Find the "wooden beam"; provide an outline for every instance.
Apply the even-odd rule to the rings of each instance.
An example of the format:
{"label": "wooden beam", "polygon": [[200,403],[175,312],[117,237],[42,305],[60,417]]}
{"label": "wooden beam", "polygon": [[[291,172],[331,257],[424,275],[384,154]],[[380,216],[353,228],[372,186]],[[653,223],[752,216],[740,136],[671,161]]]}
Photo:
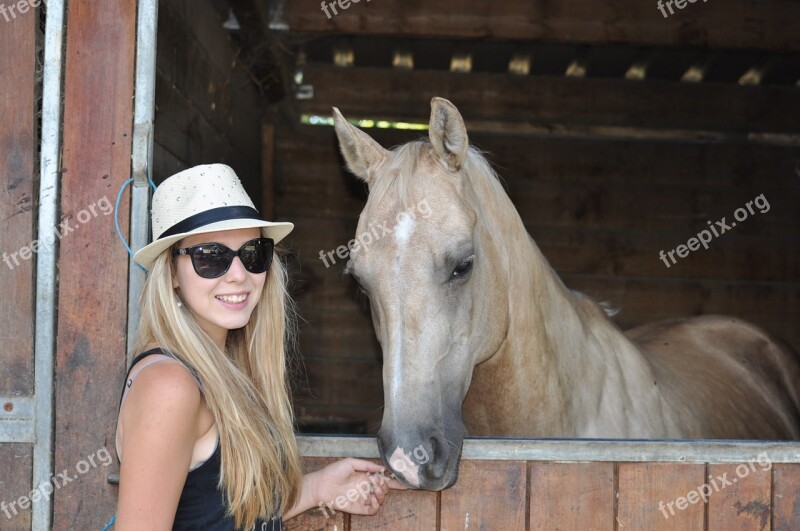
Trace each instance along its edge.
{"label": "wooden beam", "polygon": [[715,84],[689,84],[661,81],[634,83],[624,80],[545,77],[524,77],[507,74],[475,73],[467,76],[435,71],[400,72],[386,68],[355,68],[341,69],[321,64],[306,64],[303,81],[314,86],[314,99],[295,103],[301,113],[330,115],[332,106],[338,106],[347,116],[393,118],[428,122],[430,98],[437,96],[448,98],[457,105],[467,121],[476,120],[502,121],[509,124],[518,123],[613,126],[659,129],[677,129],[743,133],[754,132],[797,133],[797,116],[791,110],[800,108],[800,93],[793,88],[761,87]]}
{"label": "wooden beam", "polygon": [[415,37],[431,36],[454,38],[535,40],[578,44],[599,43],[788,51],[800,51],[800,41],[797,37],[796,23],[800,18],[800,3],[778,0],[683,3],[684,9],[674,8],[674,14],[664,17],[655,3],[633,0],[609,0],[602,2],[587,2],[583,0],[565,0],[557,2],[509,0],[499,4],[490,0],[445,0],[434,2],[409,2],[401,0],[381,0],[373,2],[346,0],[326,2],[328,15],[323,11],[319,0],[290,0],[283,14],[291,32],[338,32],[352,34]]}
{"label": "wooden beam", "polygon": [[[130,176],[133,109],[136,0],[98,0],[94,2],[71,2],[68,7],[66,48],[61,205],[62,221],[72,230],[61,238],[58,263],[59,277],[57,357],[56,414],[54,470],[66,470],[74,476],[77,463],[104,449],[113,455],[117,401],[125,373],[128,257],[115,232],[113,217],[105,205],[111,206],[120,187]],[[71,486],[55,493],[53,529],[94,529],[115,513],[117,492],[106,481],[113,467],[97,466],[77,476]],[[118,215],[121,227],[128,227],[128,202],[122,201]]]}
{"label": "wooden beam", "polygon": [[0,265],[0,297],[9,303],[0,307],[0,327],[4,332],[2,363],[7,370],[0,372],[0,396],[33,395],[33,276],[36,249],[31,250],[31,243],[34,238],[34,216],[38,187],[34,189],[34,158],[36,154],[35,100],[37,91],[35,82],[37,11],[32,10],[8,22],[0,19],[0,49],[15,52],[0,54],[0,93],[4,94],[0,102],[0,175],[3,180],[3,193],[0,197],[0,248],[4,258]]}
{"label": "wooden beam", "polygon": [[[21,397],[34,395],[34,296],[34,267],[36,258],[30,244],[34,239],[34,217],[38,194],[34,173],[37,140],[35,118],[36,85],[35,81],[38,10],[33,9],[9,21],[0,20],[0,50],[6,50],[0,56],[0,116],[0,171],[3,193],[0,197],[0,251],[4,258],[0,265],[0,298],[4,303],[0,309],[0,328],[3,332],[3,349],[0,376],[0,397]],[[0,470],[6,471],[0,481],[0,499],[10,504],[30,492],[33,463],[32,445],[28,443],[0,443]],[[29,529],[31,524],[31,510],[13,506],[1,517],[3,528]],[[20,410],[15,400],[3,400],[0,404],[0,414],[7,418]]]}

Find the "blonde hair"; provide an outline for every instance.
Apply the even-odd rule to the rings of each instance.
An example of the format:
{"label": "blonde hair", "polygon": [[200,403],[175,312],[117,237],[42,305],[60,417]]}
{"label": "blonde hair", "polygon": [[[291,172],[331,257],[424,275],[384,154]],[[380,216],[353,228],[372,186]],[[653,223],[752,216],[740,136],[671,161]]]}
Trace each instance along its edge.
{"label": "blonde hair", "polygon": [[260,298],[247,325],[243,328],[229,331],[225,350],[220,349],[193,318],[186,305],[178,306],[178,298],[172,286],[174,267],[170,248],[159,255],[153,264],[144,286],[140,301],[140,323],[134,354],[141,352],[152,342],[173,354],[189,368],[200,380],[206,402],[214,417],[220,437],[221,463],[220,487],[226,496],[229,515],[233,516],[237,528],[252,528],[257,518],[267,519],[285,513],[295,502],[299,494],[302,478],[300,459],[294,435],[294,421],[288,378],[288,359],[295,341],[295,316],[293,302],[287,291],[287,273],[276,251]]}

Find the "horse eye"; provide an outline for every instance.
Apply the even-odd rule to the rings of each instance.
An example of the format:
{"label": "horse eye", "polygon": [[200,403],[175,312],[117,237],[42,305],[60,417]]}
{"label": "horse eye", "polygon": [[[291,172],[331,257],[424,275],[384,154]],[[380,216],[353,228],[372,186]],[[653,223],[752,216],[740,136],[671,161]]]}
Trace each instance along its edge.
{"label": "horse eye", "polygon": [[459,263],[454,270],[451,276],[451,279],[461,278],[467,275],[471,271],[473,264],[473,256],[467,259],[460,262]]}

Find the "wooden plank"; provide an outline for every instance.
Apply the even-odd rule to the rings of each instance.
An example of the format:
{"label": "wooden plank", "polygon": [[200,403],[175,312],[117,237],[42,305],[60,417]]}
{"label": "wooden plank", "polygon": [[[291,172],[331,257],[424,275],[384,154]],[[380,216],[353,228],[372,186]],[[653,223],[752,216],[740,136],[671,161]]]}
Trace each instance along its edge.
{"label": "wooden plank", "polygon": [[[160,4],[159,15],[157,68],[159,74],[169,87],[180,93],[189,104],[188,112],[202,117],[229,144],[239,152],[238,159],[231,160],[243,180],[251,181],[248,191],[260,193],[260,175],[253,173],[259,168],[261,143],[259,137],[260,124],[257,109],[260,103],[259,97],[246,69],[237,60],[239,51],[232,42],[229,34],[222,26],[223,22],[208,1],[169,0]],[[158,107],[161,111],[161,95],[157,90]]]}
{"label": "wooden plank", "polygon": [[523,77],[507,74],[473,73],[467,76],[439,71],[400,71],[387,68],[342,68],[310,63],[304,67],[304,82],[315,86],[314,99],[295,102],[299,112],[310,114],[329,114],[332,106],[338,106],[345,116],[395,118],[427,122],[430,111],[429,102],[434,95],[447,98],[457,105],[466,120],[483,120],[548,125],[616,126],[632,128],[719,131],[734,133],[760,132],[797,133],[797,117],[789,110],[800,108],[800,93],[793,87],[745,87],[737,85],[665,82],[632,83],[625,80],[544,76]]}
{"label": "wooden plank", "polygon": [[800,529],[800,464],[775,464],[773,472],[773,530],[778,531],[788,531]]}
{"label": "wooden plank", "polygon": [[[486,156],[503,179],[521,179],[580,185],[616,184],[637,185],[668,185],[679,187],[701,186],[716,189],[762,192],[768,195],[774,190],[791,191],[796,188],[795,168],[800,162],[800,148],[789,146],[769,146],[739,143],[701,143],[671,142],[652,139],[633,142],[625,139],[534,134],[492,133],[469,130],[470,143],[486,152]],[[324,185],[326,179],[335,178],[331,165],[343,170],[344,164],[338,153],[338,143],[331,127],[281,123],[275,133],[280,156],[276,160],[276,174],[292,176],[305,174],[312,181]],[[366,131],[387,148],[425,136],[425,132],[373,128]],[[427,116],[421,115],[416,118],[427,124]],[[347,173],[349,180],[356,181],[355,177]],[[282,185],[291,185],[294,181],[289,180]],[[328,108],[324,115],[331,115]]]}
{"label": "wooden plank", "polygon": [[[349,515],[339,512],[334,515],[329,511],[324,512],[319,508],[313,508],[283,523],[287,531],[322,531],[326,530],[331,531],[337,531],[345,529],[345,525],[346,519],[349,524]],[[304,473],[314,472],[337,460],[336,458],[315,458],[307,457],[303,459],[304,469]]]}
{"label": "wooden plank", "polygon": [[316,308],[314,304],[306,304],[299,298],[300,316],[308,323],[301,324],[299,345],[304,357],[308,359],[324,358],[376,363],[381,363],[380,346],[376,339],[369,312],[358,309],[355,302],[353,308],[332,312],[326,309]]}
{"label": "wooden plank", "polygon": [[0,55],[0,117],[0,174],[3,180],[3,193],[0,202],[0,251],[2,255],[0,266],[0,299],[14,302],[0,307],[0,327],[4,344],[3,363],[4,369],[0,375],[0,395],[33,395],[33,316],[34,268],[36,256],[30,245],[34,239],[34,215],[38,188],[34,189],[34,158],[37,153],[37,137],[35,119],[35,102],[37,91],[35,80],[38,11],[33,9],[8,21],[0,21],[0,50],[12,51]]}
{"label": "wooden plank", "polygon": [[344,405],[327,405],[315,400],[305,401],[295,401],[295,412],[297,420],[298,432],[313,434],[339,434],[343,433],[355,435],[376,435],[382,422],[382,408],[348,404]]}
{"label": "wooden plank", "polygon": [[377,412],[383,403],[382,372],[381,364],[376,362],[364,362],[345,360],[331,360],[324,358],[308,358],[303,361],[305,366],[301,381],[295,393],[295,399],[310,403],[319,403],[327,405],[349,405],[372,406]]}
{"label": "wooden plank", "polygon": [[171,153],[163,146],[158,142],[154,142],[153,155],[153,178],[155,182],[160,182],[167,177],[186,169],[186,164]]}
{"label": "wooden plank", "polygon": [[[201,113],[197,112],[195,105],[166,79],[160,74],[156,74],[156,94],[157,110],[155,118],[155,140],[158,144],[186,167],[207,163],[224,163],[232,165],[241,179],[246,191],[253,197],[260,198],[260,152],[257,150],[248,155],[245,146],[235,146],[224,132],[217,129]],[[258,147],[258,127],[252,133]]]}
{"label": "wooden plank", "polygon": [[752,281],[793,284],[794,279],[800,278],[800,265],[790,250],[797,240],[778,238],[765,242],[755,237],[743,237],[714,240],[707,250],[700,249],[683,259],[674,254],[677,263],[668,268],[659,257],[660,251],[668,252],[677,245],[686,243],[687,236],[681,237],[678,231],[647,235],[646,231],[602,230],[568,227],[559,228],[543,227],[531,227],[529,231],[552,267],[562,275],[567,273],[639,278],[698,279],[726,280],[737,283]]}
{"label": "wooden plank", "polygon": [[[800,149],[795,148],[746,144],[698,144],[644,141],[634,143],[606,138],[549,137],[531,134],[493,134],[470,132],[470,143],[487,152],[486,156],[504,182],[511,180],[580,186],[607,186],[653,187],[666,186],[682,189],[698,186],[708,190],[764,193],[768,198],[775,189],[792,193],[795,179],[794,166],[800,158]],[[325,187],[329,179],[350,186],[340,175],[356,182],[356,177],[345,171],[335,143],[328,134],[310,134],[305,130],[283,139],[279,145],[281,156],[276,159],[276,176],[281,178],[280,186],[287,187],[293,184],[297,174],[306,176],[301,182]],[[366,131],[387,148],[419,138],[419,135],[387,134],[385,130],[370,129]],[[316,126],[305,126],[317,133],[333,134],[330,128]]]}
{"label": "wooden plank", "polygon": [[614,510],[615,492],[613,463],[576,463],[530,462],[531,473],[530,488],[530,530],[570,530],[579,529],[589,531],[614,530]]}
{"label": "wooden plank", "polygon": [[470,133],[470,142],[487,151],[487,157],[504,179],[515,177],[564,183],[585,184],[612,183],[632,185],[669,185],[679,187],[701,186],[715,189],[754,191],[768,194],[775,189],[790,190],[795,186],[795,168],[800,159],[800,148],[784,146],[768,146],[738,143],[695,143],[648,140],[631,141],[610,138]]}
{"label": "wooden plank", "polygon": [[[112,452],[117,404],[108,397],[118,396],[125,368],[125,343],[128,256],[117,237],[112,216],[98,214],[87,219],[86,210],[105,198],[112,203],[121,185],[130,175],[131,139],[136,10],[135,0],[102,0],[93,3],[73,2],[68,7],[67,20],[63,142],[63,175],[61,183],[61,218],[76,229],[60,240],[56,395],[55,470],[74,470],[78,462],[109,445]],[[95,529],[100,521],[105,522],[116,511],[116,492],[105,480],[109,469],[98,466],[55,493],[53,528]],[[122,202],[118,215],[121,227],[127,227],[128,203]]]}
{"label": "wooden plank", "polygon": [[[34,343],[34,267],[36,256],[30,246],[35,237],[34,230],[38,189],[35,185],[34,172],[38,141],[35,118],[35,103],[38,91],[36,83],[36,38],[38,26],[38,9],[33,9],[10,20],[0,21],[0,49],[7,52],[0,55],[0,159],[3,195],[0,201],[0,251],[3,255],[0,265],[0,300],[5,301],[0,310],[0,332],[4,344],[0,374],[0,396],[30,396],[34,394]],[[0,529],[30,530],[31,520],[30,504],[23,497],[29,496],[32,485],[32,444],[0,443],[0,452],[0,498],[3,502]],[[0,403],[0,416],[6,412],[5,404]]]}
{"label": "wooden plank", "polygon": [[782,51],[800,49],[792,23],[800,18],[800,7],[793,3],[770,0],[753,4],[743,0],[733,0],[722,5],[709,3],[683,4],[685,9],[674,8],[675,14],[664,18],[655,2],[646,3],[629,0],[615,0],[597,3],[569,0],[556,3],[515,0],[504,2],[501,10],[490,0],[473,1],[453,0],[437,2],[404,2],[400,0],[384,0],[379,3],[346,2],[347,10],[329,10],[330,18],[323,12],[317,0],[294,0],[286,4],[284,18],[293,32],[338,32],[347,34],[390,35],[401,37],[431,36],[470,39],[512,39],[576,43],[620,43],[638,45],[673,46],[677,45],[710,48],[758,49]]}
{"label": "wooden plank", "polygon": [[757,323],[791,323],[791,317],[800,314],[800,285],[778,286],[766,284],[730,284],[723,282],[706,282],[699,280],[670,281],[629,279],[593,276],[563,275],[563,280],[568,287],[584,292],[597,300],[608,301],[612,306],[621,309],[616,319],[624,326],[643,320],[647,321],[692,315],[713,314],[731,315]]}
{"label": "wooden plank", "polygon": [[[185,60],[196,61],[202,59],[202,63],[209,61],[211,65],[203,65],[202,68],[215,68],[219,71],[226,71],[232,67],[232,62],[235,58],[236,53],[229,33],[221,25],[226,21],[221,18],[221,12],[227,13],[227,9],[215,9],[214,2],[208,1],[198,2],[194,0],[166,0],[159,5],[159,26],[164,22],[165,28],[158,27],[160,32],[176,35],[179,39],[183,38],[188,42],[170,41],[177,44],[179,48],[172,51],[179,54],[191,54],[195,57],[184,56]],[[190,51],[196,47],[200,47],[203,51]],[[174,63],[174,67],[181,68],[180,64]],[[242,66],[234,65],[237,69]]]}
{"label": "wooden plank", "polygon": [[762,531],[771,529],[771,498],[772,484],[771,463],[766,459],[762,461],[736,464],[709,464],[708,469],[708,478],[704,487],[695,491],[701,495],[708,493],[708,531],[756,530]]}
{"label": "wooden plank", "polygon": [[526,485],[526,463],[515,461],[466,461],[462,460],[460,464],[458,480],[451,488],[441,491],[441,531],[453,531],[463,529],[524,529],[526,517],[526,502],[528,495]]}
{"label": "wooden plank", "polygon": [[618,529],[649,529],[685,531],[704,529],[704,508],[702,503],[689,504],[685,498],[689,492],[704,483],[705,465],[661,463],[618,463],[618,496],[617,521]]}
{"label": "wooden plank", "polygon": [[0,444],[0,464],[4,471],[9,471],[0,476],[0,500],[5,504],[0,506],[0,521],[2,530],[29,531],[31,527],[31,507],[29,502],[32,484],[33,448],[32,444],[12,443]]}

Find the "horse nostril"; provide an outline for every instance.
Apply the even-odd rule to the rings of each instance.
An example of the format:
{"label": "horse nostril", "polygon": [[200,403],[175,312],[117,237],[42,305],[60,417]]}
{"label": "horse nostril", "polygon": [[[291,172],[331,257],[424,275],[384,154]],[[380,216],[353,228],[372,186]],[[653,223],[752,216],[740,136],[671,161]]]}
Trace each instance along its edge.
{"label": "horse nostril", "polygon": [[444,475],[447,469],[449,454],[449,450],[445,439],[441,435],[437,435],[430,438],[427,445],[430,449],[428,462],[422,466],[426,471],[428,476],[432,479],[441,479]]}

